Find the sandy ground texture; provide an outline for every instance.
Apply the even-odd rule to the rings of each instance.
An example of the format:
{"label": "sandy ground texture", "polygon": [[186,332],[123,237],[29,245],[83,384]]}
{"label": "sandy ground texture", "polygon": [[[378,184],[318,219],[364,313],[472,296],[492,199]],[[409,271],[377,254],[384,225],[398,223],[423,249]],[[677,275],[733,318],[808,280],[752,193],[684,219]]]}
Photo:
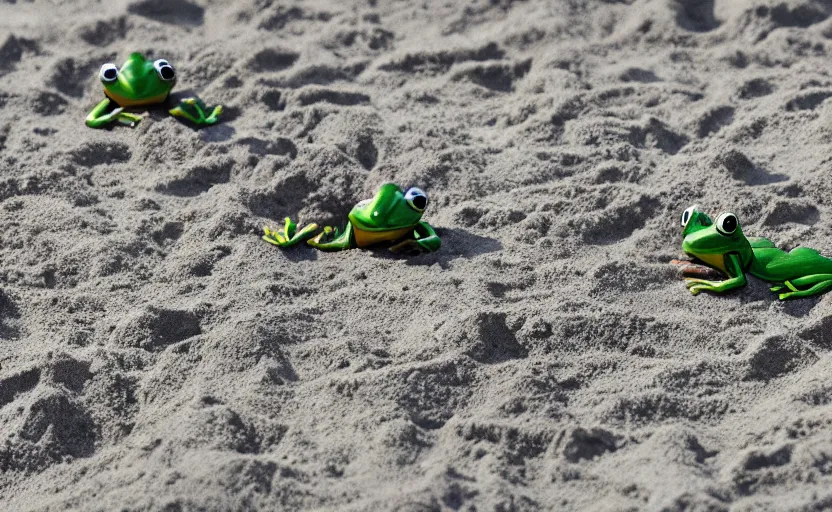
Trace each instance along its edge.
{"label": "sandy ground texture", "polygon": [[[4,0],[0,8],[0,494],[3,511],[343,510],[347,511],[722,510],[829,510],[832,504],[832,296],[780,303],[758,279],[730,296],[690,295],[670,260],[680,255],[679,214],[694,202],[712,214],[733,209],[750,235],[765,235],[785,249],[804,244],[832,255],[832,2],[817,0],[310,1],[244,0]],[[425,216],[444,242],[440,252],[406,259],[382,249],[319,253],[306,245],[283,251],[260,240],[261,226],[290,214],[305,222],[336,223],[385,181],[422,186],[432,198]],[[220,125],[197,131],[156,107],[134,128],[88,129],[82,119],[103,96],[97,69],[136,50],[171,60],[179,72],[178,97],[191,93],[227,107]]]}

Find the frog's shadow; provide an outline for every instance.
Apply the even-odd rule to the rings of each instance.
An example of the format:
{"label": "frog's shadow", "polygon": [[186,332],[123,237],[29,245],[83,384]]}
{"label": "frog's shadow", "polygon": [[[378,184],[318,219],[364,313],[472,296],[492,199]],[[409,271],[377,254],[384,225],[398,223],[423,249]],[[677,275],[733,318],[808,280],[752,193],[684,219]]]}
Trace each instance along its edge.
{"label": "frog's shadow", "polygon": [[319,256],[319,251],[307,246],[305,242],[303,242],[304,247],[293,247],[282,249],[276,247],[274,248],[280,250],[286,259],[293,263],[297,263],[303,261],[316,261]]}
{"label": "frog's shadow", "polygon": [[502,244],[495,239],[474,234],[466,230],[458,228],[434,228],[441,241],[442,245],[438,251],[413,256],[405,254],[393,253],[384,248],[372,249],[373,256],[382,259],[405,259],[407,265],[422,265],[427,266],[437,263],[444,269],[449,262],[458,258],[464,258],[469,259],[480,255],[502,250]]}
{"label": "frog's shadow", "polygon": [[747,274],[747,285],[724,294],[720,294],[708,292],[703,292],[703,295],[707,295],[720,297],[734,297],[743,305],[765,303],[776,303],[782,312],[792,317],[804,317],[809,315],[812,310],[822,300],[823,296],[817,296],[781,301],[778,298],[777,294],[770,291],[772,284]]}

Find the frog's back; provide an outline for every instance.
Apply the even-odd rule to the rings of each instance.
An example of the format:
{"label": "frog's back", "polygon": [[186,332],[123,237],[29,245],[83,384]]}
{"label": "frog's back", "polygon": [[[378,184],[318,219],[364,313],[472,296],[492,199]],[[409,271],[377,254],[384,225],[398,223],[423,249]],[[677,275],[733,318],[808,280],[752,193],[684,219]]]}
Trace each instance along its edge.
{"label": "frog's back", "polygon": [[746,237],[752,249],[767,248],[776,248],[775,244],[770,240],[766,238],[762,237]]}
{"label": "frog's back", "polygon": [[823,256],[816,250],[803,247],[796,248],[789,252],[778,249],[772,245],[753,248],[755,260],[750,270],[753,275],[765,280],[780,282],[814,274],[832,274],[832,260]]}

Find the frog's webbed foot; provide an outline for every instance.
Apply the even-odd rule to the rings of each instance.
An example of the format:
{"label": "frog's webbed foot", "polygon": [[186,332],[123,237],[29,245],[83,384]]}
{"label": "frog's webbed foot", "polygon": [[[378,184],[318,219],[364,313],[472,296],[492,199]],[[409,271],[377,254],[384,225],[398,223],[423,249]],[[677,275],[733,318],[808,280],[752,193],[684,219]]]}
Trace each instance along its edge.
{"label": "frog's webbed foot", "polygon": [[800,291],[792,282],[787,280],[770,288],[770,291],[776,293],[785,292],[783,293],[788,293],[789,291],[794,292]]}
{"label": "frog's webbed foot", "polygon": [[339,232],[338,228],[327,226],[323,228],[323,231],[308,241],[308,245],[312,246],[320,250],[329,251],[335,251],[348,249],[351,247],[352,229],[352,225],[349,222],[343,232]]}
{"label": "frog's webbed foot", "polygon": [[205,113],[208,109],[204,102],[194,97],[182,99],[178,106],[168,111],[171,115],[184,118],[199,126],[203,126],[215,124],[223,110],[222,105],[217,105],[207,117]]}
{"label": "frog's webbed foot", "polygon": [[110,100],[106,97],[89,113],[85,121],[88,127],[99,128],[116,121],[133,126],[141,120],[141,116],[127,112],[121,107],[116,108],[109,112],[105,113],[110,104]]}
{"label": "frog's webbed foot", "polygon": [[745,285],[746,281],[744,274],[737,275],[738,276],[719,282],[695,278],[685,278],[687,288],[693,295],[697,295],[702,291],[708,291],[716,293],[722,293],[739,287]]}
{"label": "frog's webbed foot", "polygon": [[687,289],[694,295],[698,295],[702,290],[710,291],[714,291],[718,283],[702,279],[694,278],[685,278]]}
{"label": "frog's webbed foot", "polygon": [[284,221],[284,227],[281,229],[272,229],[264,225],[264,231],[263,240],[279,247],[289,247],[296,244],[313,234],[318,227],[317,224],[312,223],[297,231],[297,225],[291,221],[290,217],[286,217]]}

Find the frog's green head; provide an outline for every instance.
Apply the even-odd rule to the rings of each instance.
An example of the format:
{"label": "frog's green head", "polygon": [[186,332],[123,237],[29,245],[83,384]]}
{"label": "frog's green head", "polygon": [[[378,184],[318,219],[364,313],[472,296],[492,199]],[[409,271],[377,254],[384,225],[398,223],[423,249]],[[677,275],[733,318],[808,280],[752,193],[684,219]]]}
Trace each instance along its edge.
{"label": "frog's green head", "polygon": [[390,183],[383,184],[374,197],[360,202],[352,210],[349,215],[350,221],[354,228],[369,232],[380,231],[388,231],[411,228],[419,222],[428,202],[427,194],[417,187],[412,187],[404,191],[397,185]]}
{"label": "frog's green head", "polygon": [[723,256],[729,253],[739,253],[741,261],[748,261],[752,252],[751,246],[743,233],[737,216],[731,212],[722,213],[717,219],[715,223],[706,215],[691,207],[682,215],[684,239],[682,245],[684,252],[719,270],[728,273],[725,267]]}
{"label": "frog's green head", "polygon": [[176,75],[173,67],[164,58],[149,62],[141,53],[132,53],[120,69],[113,63],[104,64],[100,70],[99,77],[104,87],[105,94],[120,106],[125,107],[160,103],[165,101],[176,82]]}

